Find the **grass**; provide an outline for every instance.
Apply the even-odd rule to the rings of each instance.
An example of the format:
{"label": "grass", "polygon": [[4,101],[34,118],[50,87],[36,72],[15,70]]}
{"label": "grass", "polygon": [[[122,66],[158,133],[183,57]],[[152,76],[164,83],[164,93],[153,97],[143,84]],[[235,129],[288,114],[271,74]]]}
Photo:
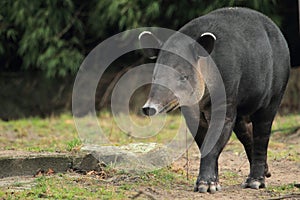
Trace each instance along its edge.
{"label": "grass", "polygon": [[[6,122],[0,120],[0,149],[5,150],[21,150],[43,152],[41,151],[54,152],[62,152],[77,151],[82,145],[82,135],[78,134],[71,114],[64,114],[56,117],[49,117],[44,119],[38,118],[29,118],[10,121]],[[181,123],[184,123],[178,115],[169,115],[165,118],[161,116],[157,117],[152,121],[148,118],[135,115],[131,115],[130,118],[121,115],[114,118],[112,116],[109,112],[102,112],[98,117],[98,121],[104,133],[103,136],[109,140],[110,144],[121,145],[131,143],[147,142],[166,143],[170,141],[176,135]],[[286,116],[277,116],[274,122],[272,132],[287,135],[300,127],[300,115],[290,115]],[[237,137],[233,134],[232,139],[232,143],[229,143],[236,152],[239,147],[236,148]],[[276,148],[281,143],[271,142],[270,145]],[[86,124],[92,127],[91,131],[99,124]],[[94,135],[99,139],[99,133]],[[159,126],[164,125],[160,131]],[[151,129],[156,126],[156,130]]]}
{"label": "grass", "polygon": [[[38,118],[31,118],[15,120],[6,122],[0,120],[0,150],[18,150],[40,152],[63,152],[78,151],[82,145],[81,135],[77,133],[73,118],[70,114],[65,114],[55,117],[49,117],[44,119]],[[122,145],[130,143],[147,143],[152,142],[165,144],[174,138],[183,120],[177,115],[167,115],[166,118],[159,116],[152,121],[148,118],[135,115],[131,115],[128,124],[128,117],[120,115],[113,119],[112,115],[108,112],[102,112],[98,117],[99,123],[104,132],[103,137],[107,137],[111,144],[118,145]],[[273,150],[268,152],[269,159],[276,160],[282,160],[287,159],[293,161],[300,161],[300,156],[297,150],[297,144],[290,144],[287,148],[283,148],[285,144],[281,141],[271,139],[270,146]],[[286,138],[281,135],[287,136],[294,131],[300,126],[300,115],[288,115],[286,116],[277,116],[273,125],[272,132],[279,138]],[[231,138],[226,148],[240,154],[245,152],[244,151],[234,133]],[[165,122],[164,126],[160,131],[160,133],[152,132],[151,127],[158,127]],[[118,125],[125,122],[126,130]],[[134,132],[136,127],[142,127],[138,132]],[[95,134],[96,139],[100,139],[99,134]],[[95,125],[88,124],[89,127]],[[90,119],[86,121],[90,123]]]}
{"label": "grass", "polygon": [[41,198],[54,199],[88,199],[86,198],[88,195],[89,199],[123,199],[125,194],[115,192],[113,188],[108,189],[106,185],[100,185],[99,181],[91,179],[83,178],[75,178],[64,175],[60,176],[54,175],[56,176],[47,177],[43,176],[36,179],[35,184],[30,190],[18,191],[13,191],[7,192],[0,194],[3,198],[8,199],[37,199]]}
{"label": "grass", "polygon": [[224,183],[227,185],[237,185],[241,184],[241,182],[239,174],[237,172],[226,170],[227,171],[223,171],[220,175],[220,179],[224,180]]}
{"label": "grass", "polygon": [[104,135],[108,138],[110,142],[116,145],[132,143],[137,142],[150,142],[165,143],[169,141],[176,135],[181,123],[182,123],[180,116],[178,115],[157,116],[152,118],[134,115],[130,115],[129,117],[122,115],[116,116],[112,121],[112,117],[109,113],[105,112],[99,115],[99,123],[104,132]]}
{"label": "grass", "polygon": [[[172,168],[169,167],[149,172],[138,172],[132,173],[121,171],[117,171],[112,168],[107,168],[103,170],[108,174],[105,178],[94,175],[82,175],[74,173],[58,174],[37,177],[33,183],[29,183],[30,187],[26,186],[27,183],[17,183],[6,189],[0,188],[0,197],[3,199],[68,199],[114,199],[118,200],[125,199],[133,199],[142,191],[152,190],[155,191],[161,188],[167,193],[173,190],[182,191],[189,191],[193,194],[191,190],[195,180],[187,180],[185,176],[175,171]],[[265,195],[268,194],[273,197],[283,196],[287,194],[299,194],[300,190],[299,188],[295,187],[295,183],[276,186],[270,186],[265,189]],[[237,181],[239,175],[230,171],[226,171],[221,174],[221,179],[227,178],[226,184],[235,185],[239,185],[241,181]],[[147,197],[147,193],[144,193],[139,199],[152,199]]]}
{"label": "grass", "polygon": [[[114,199],[118,200],[125,199],[134,199],[142,191],[152,190],[155,191],[158,189],[163,188],[167,193],[173,190],[184,191],[190,191],[195,180],[187,180],[185,176],[176,172],[169,167],[149,172],[140,172],[130,173],[122,171],[117,171],[112,168],[103,169],[108,174],[105,178],[94,175],[82,175],[73,173],[59,174],[55,174],[47,176],[41,176],[36,178],[33,183],[29,183],[31,188],[26,187],[26,183],[17,183],[6,189],[0,188],[0,197],[3,199],[66,199],[74,200],[79,199]],[[295,187],[295,183],[276,186],[270,186],[265,189],[266,194],[268,194],[273,197],[283,196],[287,194],[299,194],[300,189]],[[220,177],[230,179],[232,185],[240,184],[240,182],[236,182],[238,175],[229,171],[225,171]],[[147,193],[144,193],[139,199],[152,199],[147,197]]]}
{"label": "grass", "polygon": [[[296,161],[300,161],[300,154],[298,146],[300,144],[290,144],[287,146],[284,141],[290,135],[291,135],[300,129],[300,114],[296,115],[296,114],[281,116],[277,115],[273,123],[271,137],[269,144],[268,159],[273,160],[280,161],[285,160]],[[244,153],[244,149],[243,149],[241,144],[238,140],[235,134],[232,134],[231,138],[229,142],[226,147],[226,149],[240,154]]]}
{"label": "grass", "polygon": [[58,117],[51,117],[43,119],[39,118],[30,118],[8,121],[9,122],[0,121],[0,149],[5,150],[17,150],[36,151],[40,152],[41,151],[55,152],[56,151],[66,151],[70,150],[70,144],[78,138],[77,134],[71,115],[65,114]]}
{"label": "grass", "polygon": [[[52,199],[116,199],[130,199],[137,194],[138,188],[149,187],[149,185],[156,187],[165,187],[172,189],[172,185],[180,185],[183,187],[189,187],[193,184],[169,169],[163,169],[145,173],[140,172],[136,174],[128,173],[122,173],[109,169],[111,174],[105,180],[96,176],[90,175],[66,174],[60,174],[48,176],[41,176],[34,180],[33,187],[29,190],[12,190],[0,191],[0,197],[7,199],[37,199],[41,198]],[[23,186],[22,184],[14,185],[14,188]]]}
{"label": "grass", "polygon": [[[49,117],[44,119],[38,118],[30,118],[8,121],[9,122],[0,121],[0,150],[19,150],[43,152],[43,151],[52,152],[65,152],[77,150],[82,146],[81,138],[84,138],[85,136],[78,134],[74,124],[73,117],[69,114],[64,114],[57,117]],[[112,116],[108,112],[104,112],[99,115],[98,120],[100,125],[104,132],[103,136],[110,140],[108,144],[121,145],[130,143],[149,142],[165,143],[171,140],[177,133],[177,131],[181,123],[179,115],[168,115],[165,119],[159,115],[154,121],[149,120],[149,118],[133,115],[130,117],[131,123],[126,122],[127,117],[120,115],[113,120]],[[162,129],[160,134],[157,134],[159,129],[153,131],[150,127],[157,127],[161,125],[164,119],[166,124]],[[93,124],[87,121],[85,125],[93,131],[98,124]],[[127,125],[126,130],[122,129],[116,122]],[[96,136],[95,140],[101,139],[100,135],[96,132],[95,136]],[[134,131],[136,127],[140,127],[138,131]],[[146,125],[149,127],[144,128],[142,127]]]}
{"label": "grass", "polygon": [[300,128],[300,114],[290,114],[292,115],[279,116],[281,115],[276,116],[275,120],[272,127],[272,133],[279,132],[286,135],[292,133],[296,130]]}
{"label": "grass", "polygon": [[79,150],[79,149],[82,145],[82,143],[80,139],[76,137],[75,139],[74,137],[74,139],[67,142],[67,145],[66,150],[69,151],[75,151]]}
{"label": "grass", "polygon": [[295,183],[289,183],[291,184],[286,184],[278,186],[273,186],[267,187],[267,191],[271,193],[273,193],[274,196],[280,196],[278,195],[282,196],[288,194],[292,194],[296,193],[299,194],[300,190],[299,188],[295,187]]}
{"label": "grass", "polygon": [[[300,159],[299,144],[291,145],[291,144],[286,147],[282,147],[283,144],[275,141],[271,141],[269,146],[270,146],[269,150],[268,151],[268,159],[276,161],[282,161],[286,160],[298,162],[300,161]],[[271,149],[273,150],[270,150]]]}

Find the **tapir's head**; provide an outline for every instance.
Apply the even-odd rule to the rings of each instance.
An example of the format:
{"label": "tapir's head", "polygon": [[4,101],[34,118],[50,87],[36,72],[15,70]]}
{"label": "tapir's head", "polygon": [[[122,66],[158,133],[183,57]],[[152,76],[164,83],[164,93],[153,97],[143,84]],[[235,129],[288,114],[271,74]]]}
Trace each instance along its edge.
{"label": "tapir's head", "polygon": [[203,75],[201,71],[201,65],[205,64],[207,58],[213,50],[216,37],[211,33],[204,33],[195,40],[192,39],[188,40],[179,33],[172,36],[164,43],[159,40],[155,35],[148,31],[144,31],[139,36],[140,43],[142,47],[147,47],[149,44],[157,49],[151,48],[145,48],[144,51],[147,56],[152,59],[157,58],[152,80],[152,85],[148,100],[143,107],[142,110],[144,114],[150,116],[165,112],[169,112],[183,105],[195,104],[203,98],[205,91],[205,83]]}

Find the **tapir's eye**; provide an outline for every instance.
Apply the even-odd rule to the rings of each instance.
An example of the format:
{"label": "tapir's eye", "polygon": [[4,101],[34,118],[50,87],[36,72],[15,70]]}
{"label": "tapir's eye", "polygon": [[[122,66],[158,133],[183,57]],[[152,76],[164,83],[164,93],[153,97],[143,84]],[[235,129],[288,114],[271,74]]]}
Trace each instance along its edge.
{"label": "tapir's eye", "polygon": [[185,75],[181,76],[180,76],[179,80],[181,81],[185,81],[188,80],[189,76]]}

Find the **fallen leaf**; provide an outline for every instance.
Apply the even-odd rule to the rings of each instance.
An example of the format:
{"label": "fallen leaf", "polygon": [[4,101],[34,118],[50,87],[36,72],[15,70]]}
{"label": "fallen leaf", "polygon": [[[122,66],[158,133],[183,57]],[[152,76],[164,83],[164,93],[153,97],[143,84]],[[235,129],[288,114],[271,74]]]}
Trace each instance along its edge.
{"label": "fallen leaf", "polygon": [[39,168],[34,175],[34,177],[39,177],[43,175],[44,174],[44,170],[40,168]]}
{"label": "fallen leaf", "polygon": [[92,171],[87,172],[87,175],[96,175],[96,171],[92,170]]}
{"label": "fallen leaf", "polygon": [[50,167],[46,173],[46,175],[51,175],[55,173],[56,172],[52,169]]}

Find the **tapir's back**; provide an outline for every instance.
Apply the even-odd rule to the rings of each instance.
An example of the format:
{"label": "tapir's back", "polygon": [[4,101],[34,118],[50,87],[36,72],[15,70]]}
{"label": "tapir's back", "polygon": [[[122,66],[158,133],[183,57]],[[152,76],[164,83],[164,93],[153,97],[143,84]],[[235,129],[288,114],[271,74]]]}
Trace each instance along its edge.
{"label": "tapir's back", "polygon": [[[261,106],[267,103],[275,96],[282,97],[288,79],[290,64],[290,60],[288,47],[286,42],[278,27],[267,17],[260,13],[246,8],[224,8],[212,12],[196,19],[184,26],[180,31],[194,38],[196,38],[204,32],[212,32],[216,37],[215,47],[211,55],[219,70],[222,76],[228,97],[236,97],[238,106],[243,109],[247,107],[248,112]],[[250,102],[256,101],[256,105]]]}

